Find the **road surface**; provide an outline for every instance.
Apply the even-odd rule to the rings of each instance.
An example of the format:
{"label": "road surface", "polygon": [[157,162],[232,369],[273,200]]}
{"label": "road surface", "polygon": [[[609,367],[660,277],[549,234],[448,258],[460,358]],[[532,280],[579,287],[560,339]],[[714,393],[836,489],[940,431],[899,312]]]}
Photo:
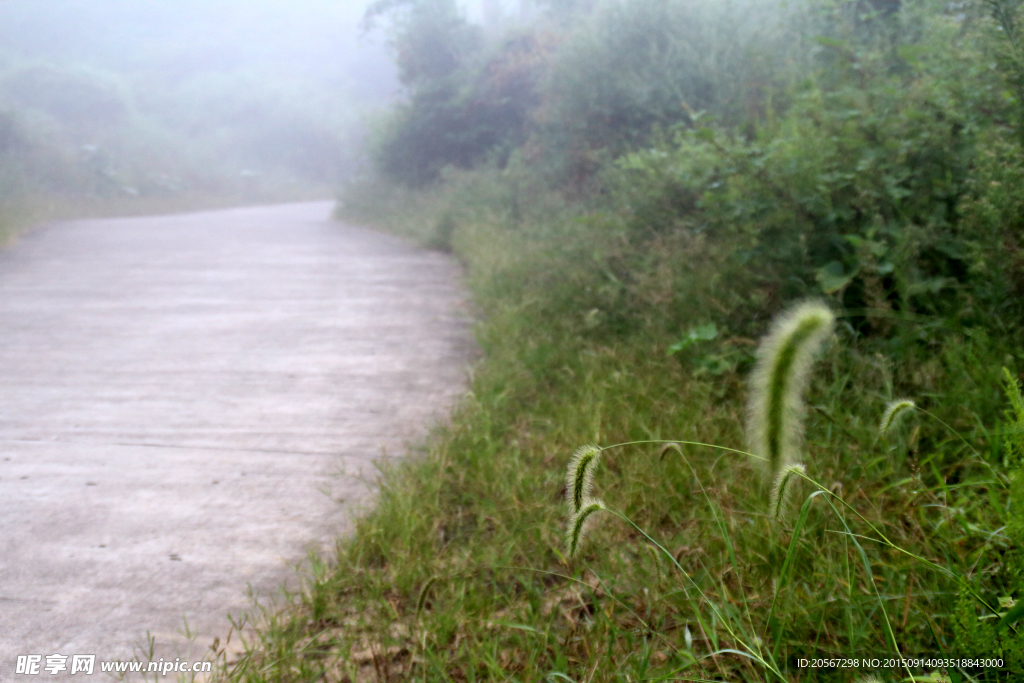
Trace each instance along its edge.
{"label": "road surface", "polygon": [[[194,654],[228,631],[227,615],[247,607],[247,584],[266,596],[290,579],[309,548],[329,548],[349,527],[350,515],[370,500],[375,458],[400,456],[463,392],[471,344],[456,264],[441,254],[414,249],[394,238],[330,221],[331,202],[319,202],[158,217],[62,222],[43,227],[0,254],[0,681],[62,680],[68,675],[15,676],[16,655],[69,655],[95,654],[98,661],[131,657],[148,630],[156,639],[158,657]],[[189,648],[183,636],[183,615],[200,635]]]}

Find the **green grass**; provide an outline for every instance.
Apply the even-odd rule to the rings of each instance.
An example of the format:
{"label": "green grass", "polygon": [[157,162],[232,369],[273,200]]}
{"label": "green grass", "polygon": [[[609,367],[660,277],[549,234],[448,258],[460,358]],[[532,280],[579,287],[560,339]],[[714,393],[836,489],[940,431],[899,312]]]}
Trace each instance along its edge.
{"label": "green grass", "polygon": [[[333,558],[313,558],[305,587],[281,608],[256,610],[250,620],[258,626],[243,655],[221,664],[218,681],[442,681],[853,680],[872,671],[815,672],[795,666],[799,657],[966,654],[962,623],[990,624],[999,597],[1019,597],[1014,544],[1006,529],[1008,482],[1002,462],[1000,366],[1015,361],[1005,344],[981,334],[945,332],[926,352],[894,364],[881,345],[864,342],[838,319],[837,336],[811,372],[802,459],[807,478],[788,482],[793,508],[777,522],[769,514],[770,475],[746,454],[746,383],[753,351],[749,337],[727,333],[715,276],[721,262],[718,247],[696,240],[665,241],[647,261],[615,232],[614,221],[589,218],[538,220],[505,212],[484,180],[476,193],[472,182],[392,201],[348,202],[346,215],[449,248],[463,261],[479,314],[477,337],[485,355],[473,372],[470,396],[454,409],[451,423],[428,437],[423,455],[382,467],[377,508],[361,519]],[[576,559],[566,557],[566,468],[573,451],[588,442],[604,447],[592,488],[614,514],[597,514]],[[656,313],[669,297],[667,281],[695,326],[718,319],[724,334],[679,353],[670,352],[687,330],[667,328]],[[889,401],[908,395],[937,419],[907,416],[904,426],[879,439],[879,425]],[[633,263],[629,292],[612,291],[617,271],[607,264]],[[1015,657],[1012,627],[998,646]],[[882,670],[881,680],[902,680],[906,672]],[[767,329],[768,316],[747,328],[759,335]],[[673,261],[678,271],[659,277]],[[1001,673],[984,680],[1011,680]]]}

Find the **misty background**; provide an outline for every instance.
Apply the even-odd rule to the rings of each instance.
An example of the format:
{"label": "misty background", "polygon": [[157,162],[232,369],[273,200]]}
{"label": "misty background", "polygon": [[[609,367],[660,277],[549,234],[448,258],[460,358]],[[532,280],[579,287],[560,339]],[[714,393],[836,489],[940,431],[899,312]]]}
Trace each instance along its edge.
{"label": "misty background", "polygon": [[106,197],[140,197],[197,193],[241,193],[255,198],[323,195],[358,166],[360,143],[375,113],[396,97],[399,88],[384,34],[360,29],[367,3],[330,0],[183,0],[144,2],[137,0],[63,0],[28,2],[0,1],[0,197],[51,195]]}
{"label": "misty background", "polygon": [[[402,92],[389,42],[389,21],[363,25],[369,1],[307,0],[298,3],[285,0],[56,0],[45,2],[0,1],[0,200],[29,196],[115,198],[226,195],[255,200],[328,196],[360,167],[366,134]],[[521,0],[489,0],[460,4],[459,11],[469,22],[496,22],[529,9]]]}

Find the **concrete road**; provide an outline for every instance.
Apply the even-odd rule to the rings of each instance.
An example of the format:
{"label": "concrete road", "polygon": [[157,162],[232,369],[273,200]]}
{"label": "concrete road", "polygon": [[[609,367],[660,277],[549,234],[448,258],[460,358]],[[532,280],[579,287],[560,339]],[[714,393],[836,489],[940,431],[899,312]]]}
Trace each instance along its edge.
{"label": "concrete road", "polygon": [[376,457],[400,455],[462,393],[471,345],[457,267],[448,257],[412,248],[393,238],[329,220],[332,203],[320,202],[159,217],[69,222],[45,226],[0,255],[0,681],[62,680],[67,675],[16,676],[16,654],[96,654],[98,661],[130,657],[149,629],[165,659],[183,651],[183,614],[200,636],[186,655],[228,631],[227,615],[247,606],[246,585],[273,595],[311,547],[328,547],[347,530],[351,510],[367,503]]}

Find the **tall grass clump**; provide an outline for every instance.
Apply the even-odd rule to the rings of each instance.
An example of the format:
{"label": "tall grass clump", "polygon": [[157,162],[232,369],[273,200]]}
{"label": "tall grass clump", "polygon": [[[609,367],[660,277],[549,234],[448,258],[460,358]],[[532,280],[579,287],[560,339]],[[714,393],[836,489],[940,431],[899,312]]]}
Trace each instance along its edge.
{"label": "tall grass clump", "polygon": [[[954,568],[941,565],[893,542],[879,524],[871,521],[835,491],[808,477],[805,466],[795,462],[796,442],[803,436],[803,394],[808,385],[811,364],[834,325],[834,315],[824,304],[812,301],[800,303],[777,318],[760,346],[750,391],[747,440],[768,455],[746,454],[767,461],[774,475],[767,518],[777,531],[782,530],[791,500],[800,480],[807,480],[816,490],[804,501],[777,574],[767,619],[761,620],[749,612],[729,613],[725,606],[708,597],[706,590],[679,563],[678,558],[623,513],[610,511],[639,532],[639,541],[650,543],[681,571],[682,591],[691,602],[693,611],[708,609],[740,648],[738,652],[762,668],[767,677],[787,680],[776,659],[785,636],[782,622],[774,616],[786,602],[782,592],[814,499],[820,495],[837,520],[848,543],[856,548],[867,576],[873,578],[872,564],[859,539],[871,540],[907,557],[922,568],[936,572],[960,586],[960,611],[969,612],[976,604],[990,611],[994,609],[981,590]],[[566,494],[570,510],[567,535],[568,557],[577,558],[588,517],[609,509],[604,502],[590,497],[595,470],[602,449],[592,445],[579,448],[570,459],[566,477]],[[724,538],[734,533],[720,523],[720,514],[681,448],[684,444],[743,454],[737,450],[694,441],[642,441],[617,444],[615,448],[663,442],[662,453],[674,450],[683,456]],[[901,398],[886,405],[878,433],[887,436],[902,418],[917,407],[913,401]],[[904,656],[880,590],[872,587],[887,646],[898,658]],[[1006,371],[1006,392],[1014,409],[1006,415],[1024,425],[1024,404],[1017,381]],[[1024,605],[1017,608],[1009,597],[999,600],[1011,609],[999,614],[995,629],[1012,624],[1024,615]],[[992,662],[1017,662],[1015,630],[1009,647],[985,650]],[[964,631],[974,637],[972,648],[979,648],[977,632],[993,628],[961,614]],[[765,623],[772,646],[766,649],[754,623]],[[1013,454],[1020,439],[1015,429],[1009,449]],[[902,672],[913,680],[911,665],[899,665]],[[733,564],[737,562],[733,543],[728,545]],[[851,570],[848,563],[844,569],[849,578]],[[935,418],[944,427],[953,430],[939,418]],[[851,524],[864,528],[855,533]],[[987,667],[968,665],[971,670]]]}

